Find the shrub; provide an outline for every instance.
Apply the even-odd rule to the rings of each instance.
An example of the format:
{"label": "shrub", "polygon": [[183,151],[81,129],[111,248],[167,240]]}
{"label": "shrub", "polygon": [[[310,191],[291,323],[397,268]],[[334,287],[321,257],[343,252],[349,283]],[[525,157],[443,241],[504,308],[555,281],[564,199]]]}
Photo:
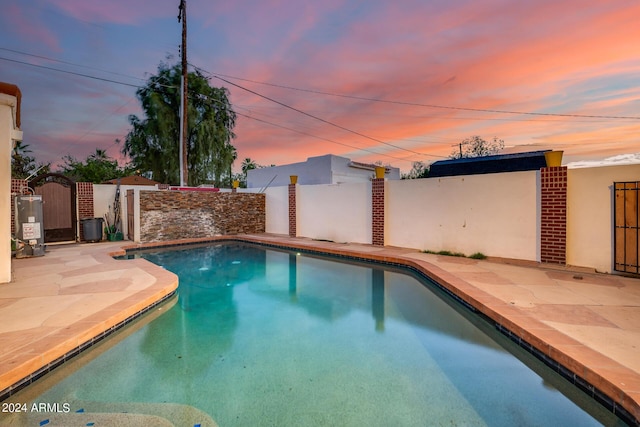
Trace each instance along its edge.
{"label": "shrub", "polygon": [[[447,251],[447,250],[436,251],[428,250],[423,250],[422,253],[423,253],[448,256],[460,257],[468,257],[464,253]],[[480,252],[476,252],[467,258],[482,260],[487,258],[487,256]]]}
{"label": "shrub", "polygon": [[483,260],[487,258],[487,256],[480,252],[477,252],[469,256],[469,258],[481,260]]}

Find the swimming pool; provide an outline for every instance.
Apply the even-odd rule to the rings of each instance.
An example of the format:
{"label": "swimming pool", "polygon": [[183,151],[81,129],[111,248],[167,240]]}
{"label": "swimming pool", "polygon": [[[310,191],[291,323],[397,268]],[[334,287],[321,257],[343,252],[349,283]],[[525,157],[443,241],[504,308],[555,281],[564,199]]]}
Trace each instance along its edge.
{"label": "swimming pool", "polygon": [[492,328],[410,272],[389,267],[302,254],[239,243],[227,243],[201,247],[148,251],[140,255],[180,275],[177,304],[154,311],[154,320],[145,321],[87,352],[77,361],[55,373],[56,380],[42,383],[40,392],[28,401],[68,403],[71,411],[144,413],[158,415],[184,425],[302,425],[593,425],[618,423],[618,419],[519,349]]}

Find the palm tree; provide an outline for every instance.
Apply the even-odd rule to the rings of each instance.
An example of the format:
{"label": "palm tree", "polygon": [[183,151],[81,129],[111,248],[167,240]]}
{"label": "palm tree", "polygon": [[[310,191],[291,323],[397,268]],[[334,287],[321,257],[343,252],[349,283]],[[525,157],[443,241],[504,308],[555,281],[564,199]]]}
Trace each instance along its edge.
{"label": "palm tree", "polygon": [[106,150],[96,148],[94,153],[93,153],[87,158],[99,161],[110,160],[110,159],[107,155]]}
{"label": "palm tree", "polygon": [[33,152],[28,148],[30,144],[25,144],[21,141],[16,141],[11,154],[11,175],[13,178],[22,179],[26,178],[34,168],[35,165],[33,165],[34,159],[27,154]]}
{"label": "palm tree", "polygon": [[246,177],[249,170],[252,170],[258,168],[258,164],[253,160],[250,158],[245,158],[241,166],[242,172],[246,180]]}

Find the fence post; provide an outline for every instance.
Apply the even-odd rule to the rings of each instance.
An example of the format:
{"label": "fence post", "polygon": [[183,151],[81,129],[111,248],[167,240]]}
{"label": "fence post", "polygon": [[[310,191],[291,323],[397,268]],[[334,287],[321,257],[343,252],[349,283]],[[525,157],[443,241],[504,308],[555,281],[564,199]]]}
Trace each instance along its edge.
{"label": "fence post", "polygon": [[296,209],[296,183],[292,183],[288,185],[289,213],[289,237],[297,237]]}
{"label": "fence post", "polygon": [[384,241],[385,205],[385,178],[373,178],[372,183],[372,244],[376,246],[384,246]]}
{"label": "fence post", "polygon": [[566,264],[567,208],[567,166],[553,166],[540,169],[541,191],[540,246],[540,260],[544,263]]}
{"label": "fence post", "polygon": [[92,218],[95,216],[94,208],[93,183],[89,182],[76,182],[76,192],[78,212],[78,216],[77,232],[78,240],[83,241],[84,239],[84,233],[81,224],[81,219]]}

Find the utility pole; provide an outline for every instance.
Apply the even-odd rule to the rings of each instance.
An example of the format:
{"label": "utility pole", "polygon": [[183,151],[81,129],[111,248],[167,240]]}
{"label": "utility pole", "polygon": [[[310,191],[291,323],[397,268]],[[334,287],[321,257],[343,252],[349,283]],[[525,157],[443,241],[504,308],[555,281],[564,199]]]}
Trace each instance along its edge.
{"label": "utility pole", "polygon": [[180,140],[180,186],[186,186],[188,182],[187,139],[188,141],[188,119],[187,115],[188,109],[188,79],[187,56],[187,23],[186,0],[181,0],[179,7],[178,22],[182,22],[181,67],[182,65],[181,109]]}
{"label": "utility pole", "polygon": [[471,142],[465,141],[463,141],[458,144],[454,144],[450,146],[455,147],[459,147],[459,158],[461,158],[463,157],[462,146],[465,145],[469,144]]}

